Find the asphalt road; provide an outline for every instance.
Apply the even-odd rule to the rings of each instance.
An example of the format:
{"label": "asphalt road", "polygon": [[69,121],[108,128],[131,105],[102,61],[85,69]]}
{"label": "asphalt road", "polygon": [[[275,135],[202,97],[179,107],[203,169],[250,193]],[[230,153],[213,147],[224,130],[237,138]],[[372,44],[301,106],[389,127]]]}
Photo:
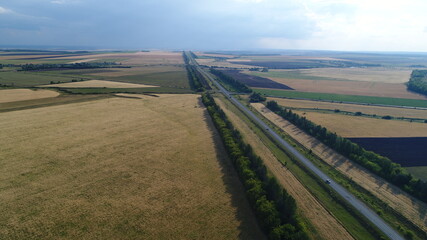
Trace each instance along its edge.
{"label": "asphalt road", "polygon": [[[210,79],[213,84],[218,87],[219,91],[223,94],[260,127],[284,148],[298,160],[300,161],[316,175],[325,181],[330,178],[318,168],[310,161],[276,133],[266,124],[253,113],[249,109],[236,99],[214,79],[200,68],[194,60],[189,56],[192,64],[196,66],[200,72]],[[396,231],[392,228],[380,217],[362,202],[340,185],[331,179],[328,185],[340,195],[357,210],[368,219],[376,226],[387,236],[391,239],[396,240],[404,240],[404,238]]]}

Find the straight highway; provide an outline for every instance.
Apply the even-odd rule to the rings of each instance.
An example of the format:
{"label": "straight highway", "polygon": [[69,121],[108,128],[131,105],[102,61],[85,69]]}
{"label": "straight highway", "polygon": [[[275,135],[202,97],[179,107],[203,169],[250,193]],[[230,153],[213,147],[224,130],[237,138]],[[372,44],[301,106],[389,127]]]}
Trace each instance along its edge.
{"label": "straight highway", "polygon": [[325,181],[328,180],[330,187],[334,190],[364,216],[383,232],[388,237],[393,240],[404,240],[404,238],[396,231],[391,227],[380,217],[372,210],[343,187],[334,181],[330,180],[329,176],[324,173],[309,160],[281,137],[251,111],[234,97],[220,84],[202,69],[192,57],[191,55],[186,53],[190,60],[190,63],[196,66],[198,70],[214,84],[219,90],[225,96],[236,106],[243,112],[255,123],[260,127],[278,143],[282,147],[289,153],[302,163],[316,175]]}

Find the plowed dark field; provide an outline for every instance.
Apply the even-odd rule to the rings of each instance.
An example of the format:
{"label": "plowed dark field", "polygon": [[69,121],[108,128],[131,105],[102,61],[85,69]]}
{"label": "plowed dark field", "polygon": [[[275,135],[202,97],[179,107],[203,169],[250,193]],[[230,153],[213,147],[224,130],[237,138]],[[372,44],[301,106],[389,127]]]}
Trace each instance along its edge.
{"label": "plowed dark field", "polygon": [[282,89],[289,90],[293,90],[293,89],[286,85],[270,80],[270,79],[257,76],[250,75],[244,74],[237,70],[229,70],[225,71],[222,71],[226,74],[243,83],[249,86],[250,87],[261,88]]}
{"label": "plowed dark field", "polygon": [[409,138],[348,138],[352,141],[358,144],[364,148],[368,150],[373,151],[388,158],[394,162],[399,164],[404,167],[427,166],[427,137],[411,137]]}

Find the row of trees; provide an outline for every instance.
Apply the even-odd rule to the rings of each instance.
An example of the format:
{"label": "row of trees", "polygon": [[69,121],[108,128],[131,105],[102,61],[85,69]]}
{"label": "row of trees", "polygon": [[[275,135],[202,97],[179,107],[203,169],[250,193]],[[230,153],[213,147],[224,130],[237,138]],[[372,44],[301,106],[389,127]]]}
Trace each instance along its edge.
{"label": "row of trees", "polygon": [[409,81],[407,84],[408,90],[420,93],[426,95],[427,95],[427,70],[413,70]]}
{"label": "row of trees", "polygon": [[21,71],[31,71],[42,70],[63,69],[83,69],[102,68],[108,68],[112,67],[119,68],[131,68],[128,66],[120,66],[122,65],[114,62],[106,62],[88,63],[82,62],[84,63],[63,64],[46,64],[48,63],[42,64],[26,64],[21,66]]}
{"label": "row of trees", "polygon": [[211,67],[210,70],[211,73],[218,77],[220,81],[231,87],[233,91],[243,93],[251,93],[252,91],[249,87],[237,80],[230,76],[219,70],[214,69],[216,68]]}
{"label": "row of trees", "polygon": [[415,178],[398,164],[394,163],[387,158],[370,151],[365,150],[357,144],[345,138],[339,136],[335,133],[330,132],[329,130],[308,120],[304,117],[301,117],[291,111],[281,107],[274,101],[269,101],[267,104],[267,108],[286,119],[306,132],[341,154],[363,166],[375,174],[385,179],[394,184],[403,190],[425,202],[427,202],[427,183]]}
{"label": "row of trees", "polygon": [[227,151],[245,188],[247,197],[261,227],[267,234],[270,239],[291,239],[296,240],[308,239],[308,236],[304,229],[303,225],[297,217],[296,212],[297,207],[294,199],[280,186],[275,178],[269,175],[263,162],[253,151],[250,145],[244,143],[240,134],[227,119],[224,113],[215,102],[213,98],[207,93],[202,95],[202,100],[206,107],[216,126],[225,145]]}
{"label": "row of trees", "polygon": [[266,101],[266,98],[260,94],[256,92],[253,92],[249,97],[249,102],[255,103],[256,102],[262,102]]}
{"label": "row of trees", "polygon": [[[211,89],[205,77],[197,69],[194,65],[190,65],[188,56],[183,51],[183,57],[186,67],[188,78],[191,89],[197,92],[201,92],[205,90],[206,89]],[[195,54],[191,52],[190,52],[190,54]]]}

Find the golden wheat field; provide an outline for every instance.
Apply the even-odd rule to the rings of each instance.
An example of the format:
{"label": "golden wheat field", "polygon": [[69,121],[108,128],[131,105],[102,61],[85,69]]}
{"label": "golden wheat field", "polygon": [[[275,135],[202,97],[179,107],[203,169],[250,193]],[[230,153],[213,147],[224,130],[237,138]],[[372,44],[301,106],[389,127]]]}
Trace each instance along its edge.
{"label": "golden wheat field", "polygon": [[7,90],[0,90],[0,103],[16,102],[19,101],[32,100],[46,98],[50,98],[59,96],[59,93],[54,91],[48,90],[36,90],[36,91],[28,89],[9,89]]}
{"label": "golden wheat field", "polygon": [[302,74],[312,76],[324,77],[328,78],[337,79],[343,79],[355,81],[382,82],[391,83],[404,83],[409,81],[410,75],[413,69],[405,68],[388,68],[382,67],[360,68],[356,68],[324,68],[306,69],[300,70]]}
{"label": "golden wheat field", "polygon": [[317,124],[325,127],[332,132],[336,132],[340,136],[349,138],[370,137],[423,137],[427,136],[427,128],[425,123],[412,122],[389,120],[343,115],[332,114],[312,112],[294,111],[296,113],[307,118]]}
{"label": "golden wheat field", "polygon": [[226,157],[222,145],[218,144],[219,139],[197,95],[161,95],[157,97],[142,95],[131,98],[115,97],[93,101],[0,113],[0,130],[3,136],[0,141],[0,239],[239,239],[264,239],[255,222],[238,179]]}

